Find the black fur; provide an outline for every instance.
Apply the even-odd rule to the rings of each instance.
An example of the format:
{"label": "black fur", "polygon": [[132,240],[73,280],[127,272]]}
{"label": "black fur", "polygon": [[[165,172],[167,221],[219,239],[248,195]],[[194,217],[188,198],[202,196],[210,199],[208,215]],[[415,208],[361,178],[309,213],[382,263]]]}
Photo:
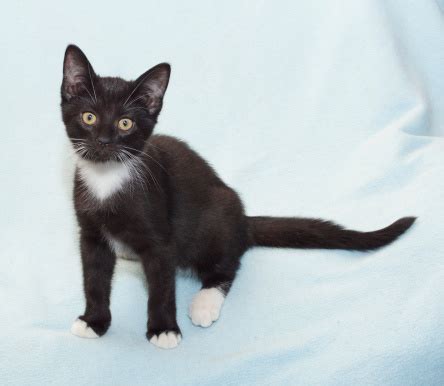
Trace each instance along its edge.
{"label": "black fur", "polygon": [[[149,316],[147,338],[165,331],[180,331],[176,321],[175,288],[175,276],[177,268],[191,268],[202,282],[203,288],[217,287],[228,293],[240,264],[240,259],[247,249],[256,245],[299,248],[330,248],[369,250],[389,244],[410,227],[415,218],[409,217],[401,219],[386,228],[372,232],[359,232],[345,229],[328,221],[296,218],[246,217],[239,195],[221,180],[207,162],[180,140],[170,137],[152,134],[169,80],[170,68],[169,64],[159,64],[134,81],[98,76],[80,49],[72,45],[67,48],[65,55],[61,108],[67,132],[75,150],[81,143],[84,150],[80,155],[91,162],[100,163],[121,158],[126,149],[126,159],[137,159],[142,166],[142,176],[106,200],[100,201],[91,197],[77,170],[75,178],[74,199],[77,217],[81,230],[81,251],[86,301],[86,309],[82,317],[100,336],[106,332],[111,322],[109,302],[112,278],[116,257],[104,235],[109,234],[127,244],[140,256],[149,286],[148,312]],[[135,127],[127,132],[119,131],[115,123],[124,116],[135,121]],[[94,112],[98,119],[93,126],[85,125],[81,118],[82,112]]]}
{"label": "black fur", "polygon": [[298,248],[309,248],[340,249],[366,251],[373,250],[384,246],[392,242],[409,228],[416,219],[412,217],[401,218],[385,228],[371,232],[361,232],[353,230],[349,230],[331,222],[319,219],[295,218],[263,217],[249,217],[248,221],[251,234],[251,241],[253,245],[264,246]]}

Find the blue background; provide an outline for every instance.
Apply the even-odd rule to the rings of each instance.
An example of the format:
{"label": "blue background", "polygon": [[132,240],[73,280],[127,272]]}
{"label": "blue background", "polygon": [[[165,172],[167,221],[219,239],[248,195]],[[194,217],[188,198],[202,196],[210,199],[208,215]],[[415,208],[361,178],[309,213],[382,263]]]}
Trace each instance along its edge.
{"label": "blue background", "polygon": [[[443,1],[350,0],[340,1],[158,1],[91,2],[17,1],[0,5],[1,84],[0,197],[0,384],[111,385],[329,384],[439,385],[444,383],[444,255],[443,217],[444,213],[444,48]],[[113,323],[108,333],[99,340],[82,340],[69,334],[70,323],[84,310],[77,230],[71,200],[73,160],[60,117],[59,96],[64,48],[70,42],[81,46],[99,74],[135,78],[158,62],[169,61],[174,69],[157,130],[186,140],[214,166],[224,180],[240,192],[249,215],[298,215],[331,218],[349,227],[371,231],[407,214],[419,216],[418,222],[401,240],[382,250],[368,254],[342,251],[254,249],[248,252],[218,322],[209,329],[195,328],[186,315],[188,304],[200,285],[185,276],[178,279],[178,320],[185,338],[177,349],[163,352],[144,340],[147,295],[139,263],[118,262],[112,297]]]}

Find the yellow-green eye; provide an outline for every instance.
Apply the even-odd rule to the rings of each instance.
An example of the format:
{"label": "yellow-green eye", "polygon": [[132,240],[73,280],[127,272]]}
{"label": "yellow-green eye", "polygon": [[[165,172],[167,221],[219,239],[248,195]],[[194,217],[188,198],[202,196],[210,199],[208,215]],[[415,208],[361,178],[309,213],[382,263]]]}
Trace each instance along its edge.
{"label": "yellow-green eye", "polygon": [[96,122],[97,118],[93,113],[89,112],[84,112],[82,115],[83,122],[89,125],[93,125]]}
{"label": "yellow-green eye", "polygon": [[118,126],[120,130],[127,131],[132,128],[134,124],[132,120],[128,118],[122,118],[124,119],[120,119],[118,123]]}

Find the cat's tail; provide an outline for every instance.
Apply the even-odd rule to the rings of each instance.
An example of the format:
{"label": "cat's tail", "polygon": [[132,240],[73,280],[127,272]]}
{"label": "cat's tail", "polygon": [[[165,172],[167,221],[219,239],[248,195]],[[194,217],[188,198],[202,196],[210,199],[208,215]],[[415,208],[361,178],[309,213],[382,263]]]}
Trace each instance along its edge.
{"label": "cat's tail", "polygon": [[363,232],[346,229],[332,222],[319,219],[280,217],[247,217],[249,228],[249,233],[251,246],[283,247],[294,248],[311,248],[357,250],[362,251],[373,250],[382,247],[391,243],[407,230],[417,218],[413,217],[405,217],[398,220],[383,229],[369,232]]}

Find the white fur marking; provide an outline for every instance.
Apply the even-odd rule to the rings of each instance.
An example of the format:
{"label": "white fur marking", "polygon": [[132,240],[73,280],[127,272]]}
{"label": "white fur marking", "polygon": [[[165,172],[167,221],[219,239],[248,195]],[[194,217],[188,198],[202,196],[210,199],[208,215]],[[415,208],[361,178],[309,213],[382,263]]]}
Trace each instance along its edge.
{"label": "white fur marking", "polygon": [[163,332],[159,336],[155,335],[150,339],[150,343],[151,343],[160,348],[165,349],[169,349],[177,347],[181,340],[181,335],[171,331],[167,333]]}
{"label": "white fur marking", "polygon": [[94,197],[102,201],[114,194],[123,187],[124,183],[130,180],[131,174],[127,166],[121,162],[111,161],[100,163],[93,162],[79,158],[77,162],[80,177]]}
{"label": "white fur marking", "polygon": [[138,261],[139,257],[135,251],[130,247],[128,245],[113,237],[109,234],[105,232],[105,237],[107,240],[111,248],[115,253],[118,258],[120,258],[128,260]]}
{"label": "white fur marking", "polygon": [[195,296],[192,301],[189,308],[189,315],[194,325],[204,327],[208,327],[219,318],[221,308],[225,299],[225,295],[217,288],[201,289]]}
{"label": "white fur marking", "polygon": [[71,332],[72,334],[82,338],[99,338],[99,337],[94,331],[86,322],[80,319],[78,319],[72,324],[71,328]]}

